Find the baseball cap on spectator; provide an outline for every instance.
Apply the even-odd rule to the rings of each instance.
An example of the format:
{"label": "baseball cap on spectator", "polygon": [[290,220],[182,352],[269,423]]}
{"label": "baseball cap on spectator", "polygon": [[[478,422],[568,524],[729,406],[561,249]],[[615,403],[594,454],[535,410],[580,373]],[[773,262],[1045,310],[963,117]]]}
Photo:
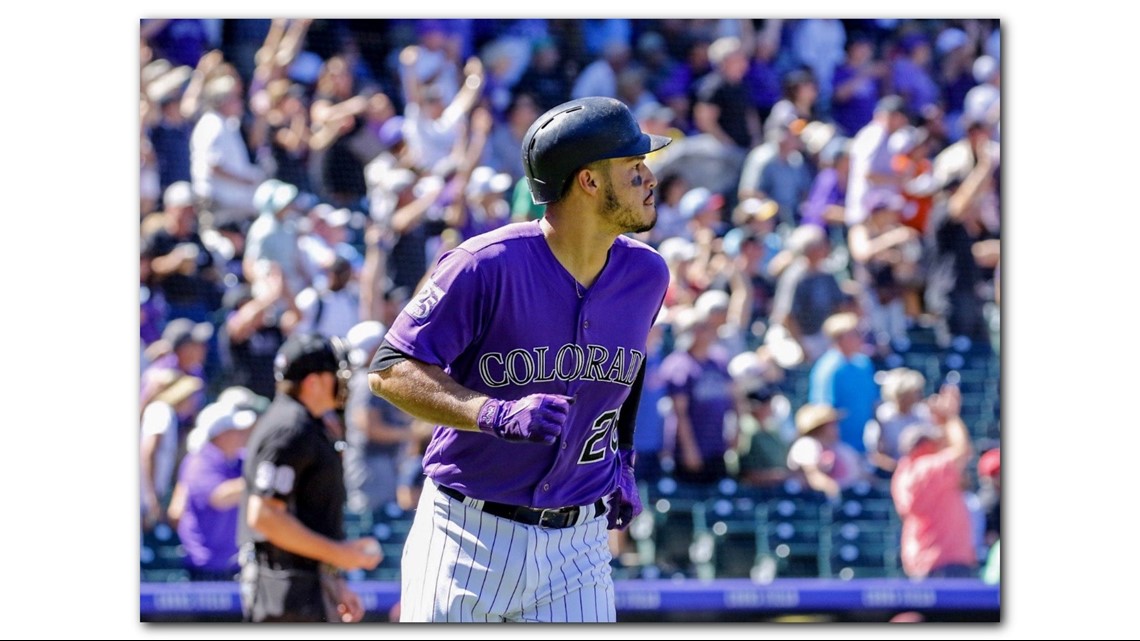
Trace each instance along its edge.
{"label": "baseball cap on spectator", "polygon": [[347,225],[351,219],[352,215],[348,209],[344,208],[336,208],[326,203],[320,203],[309,211],[312,217],[320,220],[331,227],[342,227]]}
{"label": "baseball cap on spectator", "polygon": [[888,151],[893,155],[904,154],[908,154],[919,145],[926,141],[928,134],[926,128],[918,128],[906,126],[893,133],[888,139]]}
{"label": "baseball cap on spectator", "polygon": [[671,264],[693,260],[696,255],[696,249],[692,242],[682,237],[671,237],[662,241],[658,250],[667,263]]}
{"label": "baseball cap on spectator", "polygon": [[905,102],[901,96],[891,94],[883,97],[877,102],[874,110],[876,114],[883,113],[905,113],[906,109]]}
{"label": "baseball cap on spectator", "polygon": [[949,28],[942,31],[938,36],[936,40],[935,47],[940,55],[945,55],[967,44],[968,42],[968,36],[963,30],[956,28]]}
{"label": "baseball cap on spectator", "polygon": [[723,63],[726,58],[734,53],[742,51],[742,44],[740,39],[734,36],[727,36],[716,39],[708,48],[708,58],[711,63],[718,66]]}
{"label": "baseball cap on spectator", "polygon": [[258,211],[264,214],[274,215],[286,209],[297,199],[299,192],[296,186],[274,179],[269,179],[262,183],[255,192],[253,202]]}
{"label": "baseball cap on spectator", "polygon": [[231,386],[222,391],[216,400],[216,404],[229,406],[237,410],[249,410],[259,415],[265,412],[270,403],[269,399],[257,394],[244,386]]}
{"label": "baseball cap on spectator", "polygon": [[841,136],[836,136],[820,151],[819,158],[821,164],[827,166],[834,166],[840,158],[849,155],[851,143],[851,139]]}
{"label": "baseball cap on spectator", "polygon": [[713,312],[720,311],[727,311],[729,307],[730,297],[728,293],[717,289],[711,289],[700,294],[694,302],[694,307],[702,311],[706,316]]}
{"label": "baseball cap on spectator", "polygon": [[995,75],[999,68],[997,60],[991,56],[983,55],[976,59],[971,70],[976,83],[984,83],[990,81]]}
{"label": "baseball cap on spectator", "polygon": [[190,342],[207,343],[213,335],[213,326],[207,322],[195,323],[186,317],[170,320],[162,334],[162,338],[173,351]]}
{"label": "baseball cap on spectator", "polygon": [[237,431],[246,430],[253,426],[257,419],[257,414],[251,410],[245,409],[239,409],[231,405],[216,402],[207,406],[200,411],[196,419],[195,426],[187,438],[187,447],[189,451],[194,452],[198,451],[202,445],[229,431]]}
{"label": "baseball cap on spectator", "polygon": [[844,414],[827,404],[806,404],[795,413],[795,425],[798,434],[802,436],[807,435],[819,428],[831,423],[837,422]]}
{"label": "baseball cap on spectator", "polygon": [[684,194],[678,204],[678,210],[682,218],[687,220],[703,213],[720,209],[724,203],[724,198],[721,194],[712,192],[704,187],[695,187]]}
{"label": "baseball cap on spectator", "polygon": [[768,367],[755,350],[747,350],[732,357],[728,364],[728,371],[731,378],[744,390],[752,390],[764,385],[764,377]]}
{"label": "baseball cap on spectator", "polygon": [[360,367],[369,364],[374,354],[381,344],[386,333],[386,329],[382,322],[372,320],[361,322],[351,328],[346,334],[349,350],[349,363],[354,367]]}
{"label": "baseball cap on spectator", "polygon": [[163,197],[163,204],[165,208],[169,209],[189,206],[193,204],[194,198],[190,183],[185,181],[177,181],[168,186],[164,192]]}
{"label": "baseball cap on spectator", "polygon": [[797,255],[802,255],[808,250],[820,244],[824,243],[827,239],[826,234],[822,227],[812,224],[806,224],[798,226],[789,236],[786,245],[787,249]]}
{"label": "baseball cap on spectator", "polygon": [[858,319],[857,315],[851,312],[842,312],[828,317],[823,324],[822,329],[823,333],[828,337],[833,340],[850,332],[855,331],[858,325]]}
{"label": "baseball cap on spectator", "polygon": [[635,117],[639,122],[654,121],[669,123],[674,119],[675,114],[672,109],[656,101],[647,101],[638,106],[634,113]]}
{"label": "baseball cap on spectator", "polygon": [[372,163],[366,173],[366,177],[370,184],[370,215],[377,220],[385,220],[394,212],[401,193],[416,183],[418,177],[416,173],[408,169],[400,167],[392,168],[381,167]]}
{"label": "baseball cap on spectator", "polygon": [[909,455],[919,443],[926,440],[937,441],[942,437],[942,431],[928,423],[919,423],[906,427],[899,436],[899,452],[903,455]]}
{"label": "baseball cap on spectator", "polygon": [[812,121],[805,124],[800,134],[800,138],[804,145],[804,149],[810,154],[814,155],[818,155],[836,135],[837,127],[832,124],[819,121]]}
{"label": "baseball cap on spectator", "polygon": [[274,362],[274,372],[276,380],[300,381],[310,374],[322,372],[337,372],[348,367],[347,355],[344,351],[342,342],[338,337],[327,338],[311,333],[291,335],[277,352]]}
{"label": "baseball cap on spectator", "polygon": [[472,172],[466,190],[467,197],[478,197],[490,194],[502,194],[511,188],[513,181],[510,175],[506,173],[497,172],[489,166],[478,166]]}
{"label": "baseball cap on spectator", "polygon": [[985,452],[979,459],[977,469],[979,476],[993,479],[1000,476],[1000,448],[994,448]]}

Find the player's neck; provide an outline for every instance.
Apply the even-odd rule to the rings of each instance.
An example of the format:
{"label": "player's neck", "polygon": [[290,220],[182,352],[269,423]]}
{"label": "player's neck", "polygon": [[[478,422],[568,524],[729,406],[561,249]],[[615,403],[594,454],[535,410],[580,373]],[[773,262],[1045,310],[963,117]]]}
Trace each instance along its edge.
{"label": "player's neck", "polygon": [[557,260],[578,282],[587,287],[591,285],[605,266],[610,248],[616,238],[615,234],[598,228],[588,219],[577,220],[570,224],[558,213],[551,213],[548,208],[547,216],[539,222],[549,247]]}

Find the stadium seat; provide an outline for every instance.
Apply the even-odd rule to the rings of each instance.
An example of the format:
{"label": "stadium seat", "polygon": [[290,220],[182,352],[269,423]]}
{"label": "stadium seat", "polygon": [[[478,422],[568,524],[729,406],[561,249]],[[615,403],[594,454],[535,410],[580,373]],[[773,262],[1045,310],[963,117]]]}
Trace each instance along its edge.
{"label": "stadium seat", "polygon": [[762,519],[757,537],[758,554],[776,562],[776,575],[783,577],[815,577],[826,571],[826,558],[820,551],[820,535],[830,513],[822,509],[825,504],[822,494],[800,491],[770,498],[764,510],[756,512]]}
{"label": "stadium seat", "polygon": [[693,546],[690,554],[698,577],[703,579],[724,578],[748,578],[761,560],[758,548],[758,530],[765,517],[760,513],[767,509],[766,504],[757,502],[747,496],[732,499],[721,498],[697,504],[693,511]]}

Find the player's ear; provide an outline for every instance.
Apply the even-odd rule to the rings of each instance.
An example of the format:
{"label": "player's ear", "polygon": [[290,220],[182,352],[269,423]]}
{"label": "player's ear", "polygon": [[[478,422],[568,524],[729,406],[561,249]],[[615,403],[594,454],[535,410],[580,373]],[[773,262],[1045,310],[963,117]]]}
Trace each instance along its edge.
{"label": "player's ear", "polygon": [[575,176],[575,179],[581,189],[586,193],[590,195],[594,195],[598,192],[602,178],[598,169],[595,165],[590,165],[579,170]]}

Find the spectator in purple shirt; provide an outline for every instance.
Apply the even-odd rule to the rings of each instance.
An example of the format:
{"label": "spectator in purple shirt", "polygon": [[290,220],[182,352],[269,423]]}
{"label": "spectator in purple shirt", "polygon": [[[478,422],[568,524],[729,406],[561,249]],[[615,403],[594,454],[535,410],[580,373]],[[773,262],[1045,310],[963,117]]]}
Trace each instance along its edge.
{"label": "spectator in purple shirt", "polygon": [[729,354],[716,346],[716,329],[706,314],[695,308],[686,310],[679,321],[679,334],[675,349],[662,363],[661,372],[667,383],[667,392],[672,401],[672,414],[667,418],[675,434],[675,477],[679,480],[693,483],[714,484],[727,476],[724,454],[735,441],[725,436],[726,421],[734,409],[734,387],[727,365]]}
{"label": "spectator in purple shirt", "polygon": [[185,562],[192,580],[231,581],[238,570],[236,536],[238,507],[245,485],[241,472],[245,445],[256,416],[253,411],[215,402],[199,412],[195,428],[188,438],[188,453],[182,462],[168,515],[172,522],[176,522],[179,538],[186,552]]}

